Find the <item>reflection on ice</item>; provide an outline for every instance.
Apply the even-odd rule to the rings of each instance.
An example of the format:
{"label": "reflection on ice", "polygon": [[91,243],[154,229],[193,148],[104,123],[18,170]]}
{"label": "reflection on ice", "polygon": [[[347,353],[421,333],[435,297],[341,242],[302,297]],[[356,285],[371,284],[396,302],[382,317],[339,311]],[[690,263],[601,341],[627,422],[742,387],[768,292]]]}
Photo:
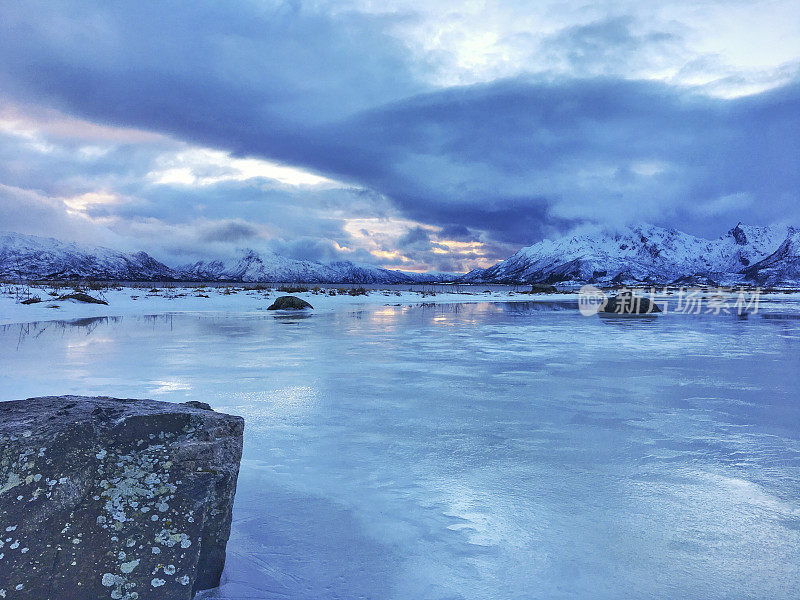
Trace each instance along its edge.
{"label": "reflection on ice", "polygon": [[150,394],[158,395],[180,391],[187,391],[192,389],[191,385],[190,385],[185,382],[173,380],[157,380],[149,382],[151,387]]}
{"label": "reflection on ice", "polygon": [[659,315],[657,314],[639,314],[635,313],[627,314],[620,314],[599,312],[596,316],[603,324],[626,327],[646,327],[655,326]]}
{"label": "reflection on ice", "polygon": [[23,323],[0,325],[0,334],[6,342],[16,333],[16,348],[19,349],[20,345],[29,338],[36,339],[48,332],[64,333],[68,329],[79,331],[86,336],[92,335],[99,326],[120,321],[121,317],[91,317],[71,320],[59,320]]}
{"label": "reflection on ice", "polygon": [[304,319],[312,318],[313,313],[298,311],[294,313],[287,313],[274,314],[273,317],[276,321],[284,323],[294,323]]}
{"label": "reflection on ice", "polygon": [[[58,393],[91,393],[176,400],[197,399],[246,418],[246,444],[224,585],[209,598],[371,598],[375,599],[596,598],[796,598],[800,593],[800,371],[800,322],[794,319],[666,314],[653,318],[582,317],[571,303],[526,302],[464,305],[386,306],[310,316],[180,315],[98,321],[76,325],[32,324],[0,331],[1,399]],[[792,314],[775,306],[770,314]]]}

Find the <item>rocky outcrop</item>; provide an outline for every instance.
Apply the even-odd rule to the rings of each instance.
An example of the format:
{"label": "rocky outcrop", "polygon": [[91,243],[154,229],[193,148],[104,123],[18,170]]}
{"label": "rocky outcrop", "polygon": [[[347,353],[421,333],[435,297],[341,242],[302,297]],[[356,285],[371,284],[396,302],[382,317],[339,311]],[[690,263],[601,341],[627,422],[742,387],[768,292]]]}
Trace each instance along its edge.
{"label": "rocky outcrop", "polygon": [[282,296],[275,299],[273,304],[268,307],[267,310],[295,310],[309,308],[314,308],[309,303],[295,296]]}
{"label": "rocky outcrop", "polygon": [[85,303],[108,305],[108,303],[104,300],[98,299],[91,296],[83,292],[76,292],[64,295],[57,298],[59,301],[72,300]]}
{"label": "rocky outcrop", "polygon": [[94,600],[105,598],[121,600],[151,599],[188,600],[199,590],[217,587],[223,567],[242,447],[243,419],[206,409],[203,403],[184,405],[148,400],[128,400],[100,397],[59,396],[0,403],[0,598]]}
{"label": "rocky outcrop", "polygon": [[645,297],[635,295],[629,291],[623,291],[617,295],[609,298],[602,303],[599,309],[600,313],[627,314],[645,314],[662,313],[661,309],[656,303]]}
{"label": "rocky outcrop", "polygon": [[558,293],[557,288],[553,285],[541,283],[532,283],[530,291],[525,293],[536,294],[549,294]]}

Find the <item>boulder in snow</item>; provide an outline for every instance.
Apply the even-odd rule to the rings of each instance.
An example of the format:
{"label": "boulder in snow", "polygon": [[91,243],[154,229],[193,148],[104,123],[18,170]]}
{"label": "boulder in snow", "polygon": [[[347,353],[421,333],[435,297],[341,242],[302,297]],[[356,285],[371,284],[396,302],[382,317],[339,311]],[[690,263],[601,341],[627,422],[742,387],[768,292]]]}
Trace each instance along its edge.
{"label": "boulder in snow", "polygon": [[269,306],[267,310],[295,310],[309,308],[314,308],[308,302],[295,296],[281,296],[275,299],[273,304]]}
{"label": "boulder in snow", "polygon": [[56,299],[60,301],[69,300],[74,300],[80,302],[86,303],[107,305],[109,303],[100,299],[95,298],[83,292],[75,292],[70,294],[62,295]]}

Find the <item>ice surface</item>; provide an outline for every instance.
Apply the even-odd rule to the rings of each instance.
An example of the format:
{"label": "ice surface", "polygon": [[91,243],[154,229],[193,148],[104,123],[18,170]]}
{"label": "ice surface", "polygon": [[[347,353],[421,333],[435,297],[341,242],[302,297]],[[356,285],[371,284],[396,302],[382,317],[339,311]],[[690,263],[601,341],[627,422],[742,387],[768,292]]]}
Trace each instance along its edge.
{"label": "ice surface", "polygon": [[201,401],[246,418],[245,449],[224,583],[205,598],[311,599],[798,598],[800,592],[800,322],[789,309],[782,318],[666,314],[655,318],[585,318],[572,308],[540,302],[353,307],[305,317],[224,314],[118,318],[5,326],[0,333],[0,401],[47,394],[75,393]]}

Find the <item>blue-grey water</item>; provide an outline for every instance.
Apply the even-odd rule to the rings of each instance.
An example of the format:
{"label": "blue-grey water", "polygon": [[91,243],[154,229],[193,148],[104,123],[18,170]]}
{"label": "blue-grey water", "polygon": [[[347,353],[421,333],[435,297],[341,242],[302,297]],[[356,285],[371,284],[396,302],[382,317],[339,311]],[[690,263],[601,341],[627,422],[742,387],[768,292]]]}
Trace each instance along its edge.
{"label": "blue-grey water", "polygon": [[5,326],[0,333],[0,400],[68,393],[201,401],[246,418],[246,441],[224,585],[206,598],[356,599],[800,598],[800,319],[668,314],[654,318],[582,317],[574,308],[544,303],[409,306],[382,306],[299,318],[268,315],[180,315]]}

